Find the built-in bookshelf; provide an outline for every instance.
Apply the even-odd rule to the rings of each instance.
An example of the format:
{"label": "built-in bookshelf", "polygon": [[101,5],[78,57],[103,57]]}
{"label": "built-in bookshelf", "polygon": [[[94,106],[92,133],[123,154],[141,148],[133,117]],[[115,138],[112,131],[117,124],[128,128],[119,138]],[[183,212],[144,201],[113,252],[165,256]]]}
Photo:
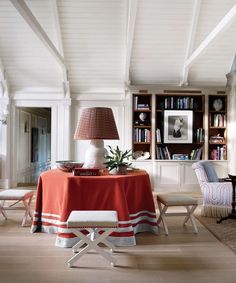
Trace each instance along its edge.
{"label": "built-in bookshelf", "polygon": [[151,123],[152,107],[152,95],[144,92],[133,94],[133,126],[132,145],[133,155],[137,158],[150,159],[152,155],[152,140],[151,131],[152,127]]}
{"label": "built-in bookshelf", "polygon": [[199,160],[205,157],[204,143],[205,141],[204,118],[205,96],[199,93],[171,93],[165,94],[156,94],[156,125],[155,129],[156,133],[155,142],[156,147],[155,151],[157,160]]}
{"label": "built-in bookshelf", "polygon": [[[213,95],[206,95],[199,91],[178,92],[164,91],[163,93],[153,94],[142,92],[133,94],[133,124],[132,147],[134,159],[145,153],[145,158],[139,159],[170,160],[227,160],[226,151],[227,139],[226,135],[227,119],[227,95],[220,93]],[[205,123],[206,116],[208,118]]]}
{"label": "built-in bookshelf", "polygon": [[218,95],[209,95],[208,100],[209,109],[208,112],[208,123],[209,121],[208,132],[209,137],[208,144],[208,160],[227,160],[227,150],[226,146],[227,142],[226,128],[227,124],[227,96],[220,94]]}

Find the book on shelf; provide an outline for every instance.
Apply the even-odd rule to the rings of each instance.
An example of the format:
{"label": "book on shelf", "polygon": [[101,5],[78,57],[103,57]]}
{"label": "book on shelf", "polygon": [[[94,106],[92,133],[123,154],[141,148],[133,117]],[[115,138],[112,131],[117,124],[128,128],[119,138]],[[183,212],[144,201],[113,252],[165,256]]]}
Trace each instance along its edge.
{"label": "book on shelf", "polygon": [[156,146],[156,158],[162,160],[169,160],[171,159],[169,151],[167,146]]}
{"label": "book on shelf", "polygon": [[203,128],[198,128],[196,131],[196,138],[197,142],[204,142],[204,133],[205,133]]}
{"label": "book on shelf", "polygon": [[150,142],[151,140],[151,131],[148,129],[138,128],[134,128],[134,142]]}
{"label": "book on shelf", "polygon": [[189,97],[166,97],[164,101],[164,108],[167,109],[176,109],[180,110],[185,109],[193,109],[194,107],[194,103],[193,98]]}
{"label": "book on shelf", "polygon": [[143,104],[137,104],[137,109],[135,110],[150,110],[149,105],[150,104],[145,103]]}
{"label": "book on shelf", "polygon": [[98,168],[75,168],[73,171],[73,175],[76,176],[100,176],[100,169]]}
{"label": "book on shelf", "polygon": [[194,149],[191,151],[190,156],[190,160],[201,160],[202,156],[202,147],[196,149]]}
{"label": "book on shelf", "polygon": [[138,96],[134,96],[134,110],[137,110],[138,104]]}
{"label": "book on shelf", "polygon": [[156,140],[158,143],[161,142],[161,133],[159,128],[157,128],[156,131]]}
{"label": "book on shelf", "polygon": [[211,126],[218,127],[226,127],[226,115],[224,114],[214,114],[212,118],[214,119],[211,122]]}
{"label": "book on shelf", "polygon": [[217,147],[210,150],[210,159],[213,160],[226,160],[226,146],[224,145],[222,146],[217,146]]}

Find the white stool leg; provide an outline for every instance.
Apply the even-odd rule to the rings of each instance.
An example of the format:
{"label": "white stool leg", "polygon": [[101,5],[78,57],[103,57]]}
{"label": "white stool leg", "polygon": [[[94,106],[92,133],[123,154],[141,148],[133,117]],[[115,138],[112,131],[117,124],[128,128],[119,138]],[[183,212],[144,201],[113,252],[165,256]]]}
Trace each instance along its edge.
{"label": "white stool leg", "polygon": [[[114,245],[109,241],[106,239],[104,239],[100,242],[102,243],[109,248],[111,252],[114,252],[115,250],[115,245]],[[95,229],[96,232],[99,236],[99,232],[105,230],[103,229]]]}
{"label": "white stool leg", "polygon": [[22,226],[26,226],[27,224],[27,219],[28,215],[31,219],[31,220],[33,219],[30,206],[32,198],[32,196],[27,200],[23,200],[23,201],[25,208],[25,214],[22,221]]}
{"label": "white stool leg", "polygon": [[93,249],[99,253],[105,258],[114,266],[116,262],[114,258],[108,253],[98,246],[99,243],[103,242],[106,237],[114,231],[113,227],[109,229],[105,230],[105,232],[101,234],[96,234],[96,232],[90,233],[91,238],[90,238],[86,236],[78,229],[73,229],[73,233],[79,237],[83,243],[87,244],[87,246],[85,247],[71,258],[68,262],[68,266],[71,267],[72,267],[73,263],[76,261],[90,250]]}
{"label": "white stool leg", "polygon": [[1,201],[0,204],[0,210],[2,214],[5,219],[6,221],[7,219],[7,215],[4,209],[4,205],[5,201]]}
{"label": "white stool leg", "polygon": [[157,221],[157,225],[158,224],[162,221],[164,228],[166,236],[167,234],[168,236],[168,229],[167,224],[165,220],[165,214],[168,208],[168,206],[163,205],[164,206],[162,209],[162,204],[158,201],[158,205],[160,213],[159,217]]}
{"label": "white stool leg", "polygon": [[187,220],[187,222],[189,218],[191,222],[194,229],[194,233],[196,234],[198,233],[198,229],[194,218],[193,213],[195,210],[197,206],[198,205],[194,205],[190,208],[188,205],[186,208],[188,212]]}

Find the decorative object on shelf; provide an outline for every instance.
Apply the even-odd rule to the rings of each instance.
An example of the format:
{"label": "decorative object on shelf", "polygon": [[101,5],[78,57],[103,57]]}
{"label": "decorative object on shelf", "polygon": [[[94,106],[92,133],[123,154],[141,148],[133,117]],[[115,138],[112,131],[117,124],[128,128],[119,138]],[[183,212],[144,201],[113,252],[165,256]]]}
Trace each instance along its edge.
{"label": "decorative object on shelf", "polygon": [[193,112],[190,110],[165,110],[164,113],[164,143],[192,143],[192,139],[193,135],[192,131],[193,123]]}
{"label": "decorative object on shelf", "polygon": [[65,172],[71,172],[76,168],[81,168],[83,165],[84,164],[76,161],[68,160],[63,160],[61,161],[56,161],[57,167],[59,169]]}
{"label": "decorative object on shelf", "polygon": [[215,135],[217,136],[211,136],[209,140],[210,143],[224,143],[225,142],[224,137],[220,136],[220,134]]}
{"label": "decorative object on shelf", "polygon": [[147,115],[146,113],[142,112],[139,114],[139,117],[140,121],[144,123],[146,121]]}
{"label": "decorative object on shelf", "polygon": [[131,150],[121,151],[117,145],[115,149],[114,150],[111,146],[107,146],[109,147],[109,154],[105,155],[105,159],[107,160],[104,164],[111,174],[119,174],[123,175],[127,173],[127,168],[133,163],[129,163],[128,160],[132,155],[131,152]]}
{"label": "decorative object on shelf", "polygon": [[215,99],[213,102],[213,108],[216,110],[214,111],[219,111],[223,108],[223,104],[222,100],[218,98],[219,99]]}
{"label": "decorative object on shelf", "polygon": [[139,118],[135,120],[134,123],[136,125],[150,125],[150,122],[147,118],[147,114],[143,112],[141,112],[138,117]]}
{"label": "decorative object on shelf", "polygon": [[119,139],[119,137],[113,113],[111,108],[99,107],[94,107],[92,108],[87,108],[83,110],[78,124],[74,135],[74,139],[85,140],[91,140],[90,145],[86,152],[85,157],[85,162],[83,166],[85,168],[94,168],[105,169],[104,161],[105,162],[104,156],[108,153],[104,147],[104,139],[115,140]]}
{"label": "decorative object on shelf", "polygon": [[150,153],[148,152],[139,151],[135,151],[133,154],[133,158],[136,160],[146,160],[150,158]]}
{"label": "decorative object on shelf", "polygon": [[189,158],[188,154],[173,154],[172,156],[172,160],[189,160]]}

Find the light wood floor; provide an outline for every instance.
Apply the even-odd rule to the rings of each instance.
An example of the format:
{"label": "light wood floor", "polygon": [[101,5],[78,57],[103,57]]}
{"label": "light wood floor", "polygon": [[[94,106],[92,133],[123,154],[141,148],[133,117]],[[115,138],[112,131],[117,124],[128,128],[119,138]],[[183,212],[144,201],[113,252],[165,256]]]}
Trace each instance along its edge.
{"label": "light wood floor", "polygon": [[165,236],[162,228],[159,235],[155,235],[148,233],[142,233],[137,235],[137,246],[131,247],[119,247],[118,252],[114,254],[117,259],[118,266],[114,268],[110,266],[108,262],[99,255],[94,253],[87,254],[77,262],[77,268],[68,268],[66,263],[72,254],[71,249],[67,249],[55,247],[55,235],[51,235],[40,233],[30,234],[30,227],[21,227],[20,224],[23,211],[8,211],[9,219],[5,222],[0,214],[0,283],[48,283],[83,282],[94,283],[98,282],[105,283],[110,282],[115,283],[119,282],[170,283],[206,283],[236,283],[236,256],[232,251],[219,241],[198,222],[199,234],[193,235],[191,226],[183,227],[182,222],[183,218],[179,217],[172,217],[168,218],[169,236]]}

